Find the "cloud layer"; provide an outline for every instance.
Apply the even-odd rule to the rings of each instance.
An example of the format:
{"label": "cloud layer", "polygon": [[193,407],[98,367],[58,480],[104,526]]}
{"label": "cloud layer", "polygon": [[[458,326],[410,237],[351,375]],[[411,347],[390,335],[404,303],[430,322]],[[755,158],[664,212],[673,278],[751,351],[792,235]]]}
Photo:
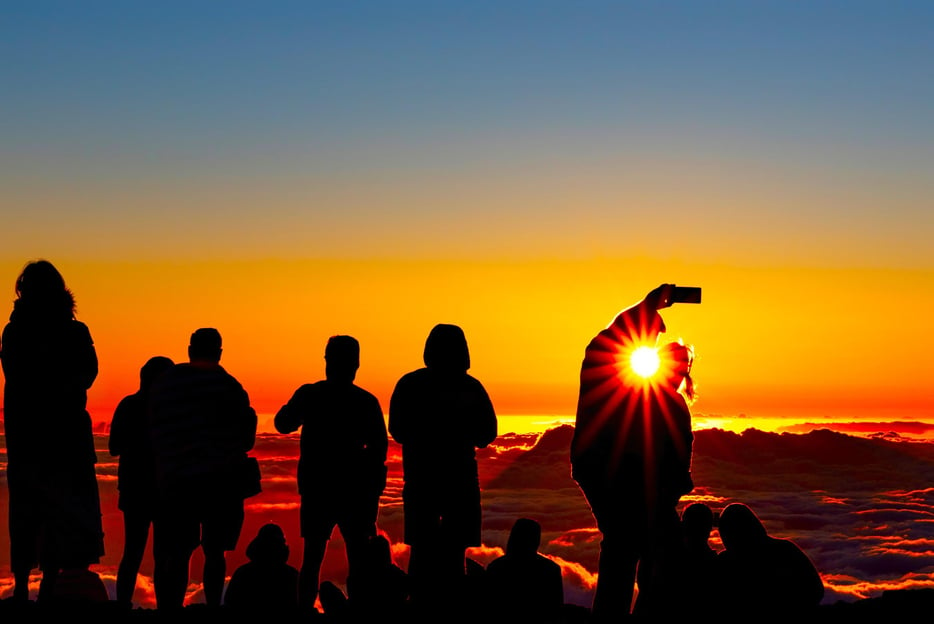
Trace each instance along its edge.
{"label": "cloud layer", "polygon": [[[681,504],[701,499],[717,511],[732,502],[744,502],[756,512],[772,535],[793,539],[815,563],[828,589],[825,603],[874,596],[886,589],[934,586],[934,443],[860,437],[821,429],[804,434],[697,430],[693,466],[696,488]],[[542,552],[563,567],[566,601],[589,607],[592,596],[601,538],[585,499],[570,475],[568,450],[573,429],[566,424],[541,434],[506,435],[478,453],[483,499],[483,546],[470,551],[469,556],[484,565],[503,551],[513,522],[520,517],[536,518],[543,526]],[[274,521],[283,527],[291,548],[290,564],[301,564],[301,539],[298,525],[299,501],[295,478],[299,448],[297,436],[260,435],[254,452],[263,469],[263,493],[247,501],[246,519],[237,551],[228,554],[228,571],[246,562],[244,550],[261,525]],[[122,552],[122,515],[116,507],[116,462],[106,453],[106,438],[98,437],[98,469],[107,552],[97,569],[110,589]],[[405,568],[409,554],[402,540],[403,530],[401,449],[391,441],[388,464],[389,478],[381,503],[379,528],[392,542],[395,561]],[[344,584],[347,562],[339,532],[335,530],[322,571],[322,579]],[[0,536],[0,598],[10,594],[9,548],[5,526]],[[153,606],[150,553],[141,570],[136,599],[142,606]],[[193,559],[189,600],[199,601],[202,558],[198,552]],[[6,499],[0,499],[0,517],[6,517]],[[720,547],[716,531],[711,544]]]}

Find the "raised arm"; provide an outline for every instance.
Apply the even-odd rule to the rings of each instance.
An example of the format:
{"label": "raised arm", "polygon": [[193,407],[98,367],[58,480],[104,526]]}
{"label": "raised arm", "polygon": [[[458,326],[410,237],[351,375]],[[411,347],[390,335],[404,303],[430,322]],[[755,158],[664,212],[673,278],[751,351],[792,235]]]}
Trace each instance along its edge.
{"label": "raised arm", "polygon": [[670,284],[662,284],[651,291],[638,303],[620,312],[607,329],[611,333],[614,343],[625,346],[635,342],[642,342],[654,345],[659,333],[665,332],[665,325],[658,311],[671,305],[670,299],[674,286]]}

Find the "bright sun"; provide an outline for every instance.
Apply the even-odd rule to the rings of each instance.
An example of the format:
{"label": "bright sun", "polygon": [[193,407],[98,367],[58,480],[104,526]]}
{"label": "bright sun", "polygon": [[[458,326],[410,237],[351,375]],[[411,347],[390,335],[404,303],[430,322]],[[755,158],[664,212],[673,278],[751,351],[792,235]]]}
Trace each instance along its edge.
{"label": "bright sun", "polygon": [[631,365],[634,371],[640,376],[644,378],[648,378],[655,374],[659,367],[659,357],[656,349],[646,346],[642,346],[635,349],[632,353],[630,360]]}

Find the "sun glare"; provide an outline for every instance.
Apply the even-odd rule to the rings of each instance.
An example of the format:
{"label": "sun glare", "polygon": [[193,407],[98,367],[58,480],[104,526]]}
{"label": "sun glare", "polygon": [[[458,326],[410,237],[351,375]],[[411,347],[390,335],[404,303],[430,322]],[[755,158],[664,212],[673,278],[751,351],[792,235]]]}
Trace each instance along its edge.
{"label": "sun glare", "polygon": [[644,378],[648,378],[655,374],[659,367],[659,357],[656,350],[647,346],[642,346],[635,349],[631,355],[630,362],[633,370],[640,376]]}

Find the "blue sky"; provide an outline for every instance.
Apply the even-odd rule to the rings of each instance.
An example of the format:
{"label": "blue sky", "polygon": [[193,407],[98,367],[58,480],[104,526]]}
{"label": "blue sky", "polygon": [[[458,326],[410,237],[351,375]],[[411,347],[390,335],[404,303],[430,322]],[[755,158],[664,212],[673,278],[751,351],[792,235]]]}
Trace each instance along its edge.
{"label": "blue sky", "polygon": [[571,163],[676,153],[716,159],[834,167],[857,176],[862,168],[911,178],[929,172],[932,152],[934,9],[929,3],[879,2],[643,2],[353,2],[331,3],[299,2],[29,2],[5,4],[0,51],[4,60],[4,180],[7,184],[50,179],[74,185],[157,178],[182,184],[194,177],[329,177],[345,172],[465,171],[481,177],[485,167],[520,167],[549,157]]}

